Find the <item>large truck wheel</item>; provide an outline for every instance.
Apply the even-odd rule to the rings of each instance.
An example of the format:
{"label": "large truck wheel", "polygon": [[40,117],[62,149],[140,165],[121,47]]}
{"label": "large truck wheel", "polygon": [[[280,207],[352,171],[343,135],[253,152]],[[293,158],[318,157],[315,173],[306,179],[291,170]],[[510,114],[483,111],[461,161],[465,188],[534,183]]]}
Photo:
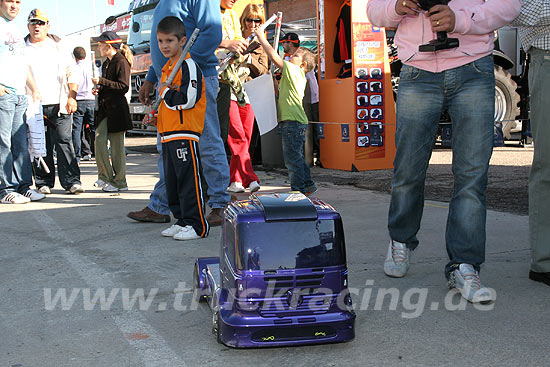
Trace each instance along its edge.
{"label": "large truck wheel", "polygon": [[494,114],[495,121],[502,121],[502,127],[504,138],[509,140],[511,137],[511,130],[516,127],[516,118],[520,113],[520,108],[517,106],[520,101],[520,97],[516,90],[518,85],[511,79],[511,74],[502,68],[501,66],[495,65],[495,116]]}

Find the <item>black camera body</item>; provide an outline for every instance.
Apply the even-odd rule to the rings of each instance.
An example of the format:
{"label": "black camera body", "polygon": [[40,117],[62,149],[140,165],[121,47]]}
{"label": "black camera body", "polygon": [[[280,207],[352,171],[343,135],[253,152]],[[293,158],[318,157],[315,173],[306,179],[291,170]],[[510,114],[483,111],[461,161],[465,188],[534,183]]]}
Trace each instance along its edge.
{"label": "black camera body", "polygon": [[446,5],[448,4],[450,0],[418,0],[418,3],[421,8],[426,11],[427,11],[431,8],[436,5]]}
{"label": "black camera body", "polygon": [[[420,45],[418,50],[421,52],[433,52],[448,49],[455,48],[459,46],[459,40],[456,38],[447,38],[447,32],[439,31],[441,32],[437,32],[437,39],[432,40],[428,44]],[[419,6],[425,11],[427,11],[436,5],[447,5],[450,0],[418,0]]]}

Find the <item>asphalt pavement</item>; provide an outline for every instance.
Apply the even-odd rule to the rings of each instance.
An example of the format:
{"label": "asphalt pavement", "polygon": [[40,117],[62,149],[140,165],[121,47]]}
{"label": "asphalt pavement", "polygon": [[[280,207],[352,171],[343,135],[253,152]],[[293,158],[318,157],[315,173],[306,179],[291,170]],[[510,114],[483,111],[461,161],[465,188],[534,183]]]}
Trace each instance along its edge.
{"label": "asphalt pavement", "polygon": [[[143,208],[157,179],[156,154],[130,151],[127,164],[129,191],[118,194],[105,193],[91,186],[96,178],[95,162],[83,162],[81,168],[85,194],[68,196],[58,185],[44,201],[22,205],[0,205],[0,228],[3,234],[0,243],[0,366],[16,367],[31,366],[145,366],[262,366],[285,365],[308,366],[519,366],[548,366],[548,338],[550,334],[550,287],[527,279],[530,258],[527,217],[489,210],[487,218],[487,256],[481,272],[481,282],[495,290],[498,298],[494,304],[481,307],[463,302],[457,294],[447,289],[443,271],[447,258],[444,242],[444,233],[448,203],[426,202],[418,250],[414,252],[409,276],[401,279],[388,278],[383,274],[382,266],[388,242],[386,222],[390,196],[350,186],[319,182],[318,197],[333,205],[343,216],[346,239],[350,286],[357,314],[355,340],[347,343],[299,347],[237,350],[218,344],[211,332],[211,314],[207,306],[192,303],[192,265],[198,256],[218,256],[221,228],[213,228],[206,239],[182,242],[160,236],[166,224],[137,223],[125,217],[127,212]],[[263,192],[288,190],[288,178],[278,173],[259,171]]]}

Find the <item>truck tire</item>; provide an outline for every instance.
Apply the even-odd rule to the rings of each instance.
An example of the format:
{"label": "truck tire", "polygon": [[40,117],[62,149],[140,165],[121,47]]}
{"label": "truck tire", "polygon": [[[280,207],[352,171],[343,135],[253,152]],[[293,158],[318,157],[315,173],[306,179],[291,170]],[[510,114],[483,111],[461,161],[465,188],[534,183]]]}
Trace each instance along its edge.
{"label": "truck tire", "polygon": [[520,101],[520,97],[516,90],[518,85],[511,79],[511,74],[502,68],[501,66],[495,65],[494,75],[495,73],[495,121],[501,121],[503,133],[505,139],[510,139],[511,137],[510,131],[516,127],[516,118],[520,113],[520,108],[517,106]]}
{"label": "truck tire", "polygon": [[199,269],[198,264],[195,264],[193,274],[193,297],[196,302],[202,302],[206,300],[206,298],[203,294],[203,291],[200,286],[199,273]]}

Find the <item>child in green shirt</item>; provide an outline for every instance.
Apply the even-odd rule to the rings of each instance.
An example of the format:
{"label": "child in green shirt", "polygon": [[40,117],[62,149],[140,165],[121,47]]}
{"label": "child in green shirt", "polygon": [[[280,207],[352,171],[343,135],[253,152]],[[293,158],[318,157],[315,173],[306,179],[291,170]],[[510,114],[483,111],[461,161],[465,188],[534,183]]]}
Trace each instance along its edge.
{"label": "child in green shirt", "polygon": [[317,188],[311,177],[310,170],[304,156],[304,146],[308,120],[302,105],[307,81],[305,74],[315,67],[316,60],[312,52],[305,48],[301,47],[291,56],[289,61],[284,61],[266,40],[263,32],[259,32],[256,37],[266,52],[269,58],[282,72],[279,88],[278,110],[279,130],[282,137],[283,153],[285,165],[289,171],[291,190],[299,191],[308,196],[316,192]]}

